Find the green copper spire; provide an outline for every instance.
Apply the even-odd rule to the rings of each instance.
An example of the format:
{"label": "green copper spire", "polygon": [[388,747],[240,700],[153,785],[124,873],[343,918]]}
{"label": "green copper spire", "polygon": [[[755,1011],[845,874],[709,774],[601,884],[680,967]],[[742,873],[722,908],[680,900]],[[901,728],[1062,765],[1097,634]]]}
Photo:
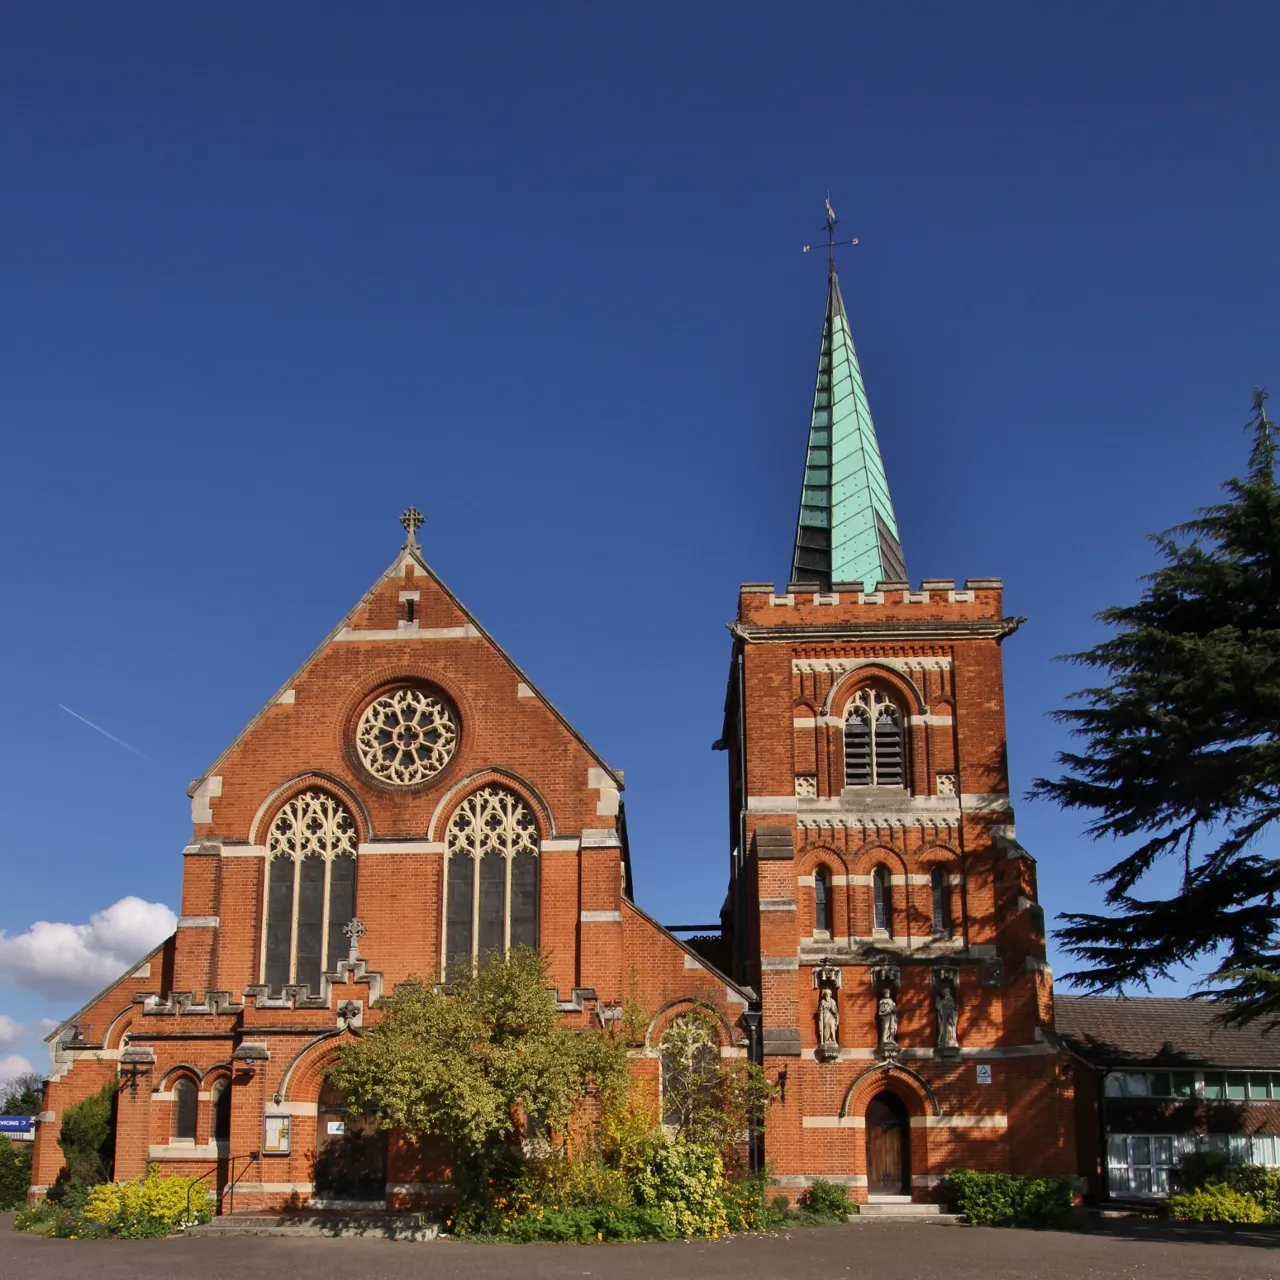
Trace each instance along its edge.
{"label": "green copper spire", "polygon": [[[828,590],[833,583],[863,583],[869,592],[881,581],[906,581],[906,570],[890,494],[836,272],[832,248],[827,305],[814,396],[804,479],[791,574],[792,581],[816,582]],[[829,241],[835,221],[828,204]]]}

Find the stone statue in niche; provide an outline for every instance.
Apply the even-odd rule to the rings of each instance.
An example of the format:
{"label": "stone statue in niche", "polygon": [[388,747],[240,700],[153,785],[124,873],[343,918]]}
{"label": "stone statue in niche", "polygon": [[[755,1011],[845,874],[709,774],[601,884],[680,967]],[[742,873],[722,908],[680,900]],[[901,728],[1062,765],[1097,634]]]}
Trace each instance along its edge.
{"label": "stone statue in niche", "polygon": [[839,1051],[838,1031],[839,1027],[839,1014],[838,1007],[832,988],[823,985],[818,1003],[817,1018],[817,1028],[820,1048],[825,1051],[824,1056],[836,1056]]}
{"label": "stone statue in niche", "polygon": [[881,990],[877,1005],[877,1016],[880,1048],[884,1050],[897,1050],[898,1016],[897,1006],[891,987],[885,986]]}
{"label": "stone statue in niche", "polygon": [[960,1047],[957,1039],[958,1017],[958,1006],[952,986],[948,984],[939,986],[935,994],[934,1001],[937,1018],[937,1049],[942,1052],[958,1052]]}

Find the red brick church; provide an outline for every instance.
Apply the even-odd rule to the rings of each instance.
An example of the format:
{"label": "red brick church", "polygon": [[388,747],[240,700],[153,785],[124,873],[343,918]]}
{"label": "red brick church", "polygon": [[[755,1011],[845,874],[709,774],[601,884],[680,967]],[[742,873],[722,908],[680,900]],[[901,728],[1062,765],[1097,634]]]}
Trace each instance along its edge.
{"label": "red brick church", "polygon": [[647,1023],[633,1050],[635,1069],[661,1084],[664,1030],[694,1006],[714,1012],[722,1056],[754,1056],[781,1088],[767,1121],[763,1157],[786,1188],[821,1177],[847,1184],[853,1197],[932,1197],[932,1186],[956,1165],[1023,1172],[1077,1172],[1072,1058],[1053,1034],[1053,996],[1032,859],[1016,840],[1007,772],[1000,644],[1016,631],[996,579],[910,581],[835,269],[832,263],[790,583],[743,585],[732,635],[722,747],[728,764],[729,883],[720,936],[683,941],[635,904],[620,772],[608,765],[429,568],[416,539],[417,512],[405,513],[406,542],[377,582],[194,784],[177,932],[58,1029],[35,1150],[32,1195],[43,1195],[61,1166],[57,1121],[67,1107],[119,1077],[116,1176],[138,1176],[151,1161],[174,1173],[210,1175],[235,1210],[336,1199],[408,1206],[447,1191],[448,1171],[420,1146],[348,1118],[325,1073],[343,1039],[360,1034],[377,999],[410,974],[438,977],[451,959],[529,943],[547,958],[563,1017],[574,1026],[607,1025],[638,1000]]}

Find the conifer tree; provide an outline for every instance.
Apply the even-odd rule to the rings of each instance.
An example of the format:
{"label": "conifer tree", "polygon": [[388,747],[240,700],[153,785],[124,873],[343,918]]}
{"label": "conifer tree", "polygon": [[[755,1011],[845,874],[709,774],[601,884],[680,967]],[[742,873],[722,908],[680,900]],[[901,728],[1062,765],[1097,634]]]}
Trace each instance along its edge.
{"label": "conifer tree", "polygon": [[[1224,484],[1225,501],[1200,510],[1194,519],[1152,539],[1165,563],[1147,578],[1138,603],[1105,610],[1097,617],[1114,631],[1109,639],[1068,659],[1103,674],[1107,683],[1074,694],[1075,706],[1055,714],[1081,741],[1081,749],[1060,753],[1061,777],[1037,780],[1032,793],[1093,814],[1089,834],[1139,843],[1095,880],[1106,887],[1107,914],[1067,913],[1058,936],[1083,967],[1068,977],[1091,991],[1124,990],[1207,958],[1215,965],[1209,989],[1228,1021],[1280,1024],[1280,939],[1277,928],[1280,857],[1272,827],[1280,817],[1280,489],[1276,483],[1277,441],[1265,408],[1266,392],[1257,390],[1250,424],[1253,441],[1247,473]],[[1178,890],[1167,897],[1143,897],[1139,881],[1166,857],[1180,860]]]}

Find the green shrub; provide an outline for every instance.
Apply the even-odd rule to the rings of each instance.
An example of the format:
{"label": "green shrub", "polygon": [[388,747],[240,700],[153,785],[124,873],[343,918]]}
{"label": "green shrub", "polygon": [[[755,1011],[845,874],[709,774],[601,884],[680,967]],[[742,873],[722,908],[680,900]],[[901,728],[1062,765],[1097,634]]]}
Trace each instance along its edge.
{"label": "green shrub", "polygon": [[63,1115],[58,1140],[63,1152],[68,1176],[60,1181],[87,1186],[111,1179],[114,1153],[117,1081],[109,1082],[96,1094],[68,1107]]}
{"label": "green shrub", "polygon": [[817,1218],[845,1221],[849,1218],[850,1207],[846,1187],[821,1179],[815,1179],[800,1197],[800,1207]]}
{"label": "green shrub", "polygon": [[0,1212],[21,1207],[24,1203],[30,1182],[31,1160],[31,1144],[14,1142],[6,1136],[0,1136]]}
{"label": "green shrub", "polygon": [[776,1194],[771,1201],[771,1207],[774,1212],[781,1216],[785,1217],[790,1211],[790,1200],[788,1196],[784,1194]]}
{"label": "green shrub", "polygon": [[1180,1190],[1189,1191],[1214,1183],[1225,1182],[1224,1176],[1231,1162],[1228,1152],[1219,1150],[1185,1152],[1178,1161],[1172,1178]]}
{"label": "green shrub", "polygon": [[635,1189],[637,1201],[644,1207],[656,1209],[666,1216],[676,1237],[701,1236],[715,1238],[728,1232],[729,1227],[722,1191],[724,1186],[722,1157],[714,1147],[676,1140],[659,1147],[638,1174]]}
{"label": "green shrub", "polygon": [[190,1178],[178,1176],[162,1177],[153,1164],[145,1177],[126,1182],[103,1183],[90,1189],[83,1211],[84,1220],[116,1238],[145,1238],[169,1235],[178,1227],[210,1221],[212,1196],[206,1187],[199,1185],[192,1187]]}
{"label": "green shrub", "polygon": [[1213,1183],[1190,1191],[1170,1196],[1165,1203],[1165,1211],[1170,1218],[1181,1221],[1255,1224],[1264,1222],[1266,1216],[1260,1205],[1248,1196],[1222,1183]]}
{"label": "green shrub", "polygon": [[1070,1225],[1074,1216],[1074,1195],[1070,1181],[1064,1177],[1035,1177],[954,1169],[948,1176],[948,1198],[954,1210],[965,1215],[973,1225],[1060,1228]]}
{"label": "green shrub", "polygon": [[503,1237],[516,1242],[557,1242],[632,1241],[654,1239],[673,1239],[675,1233],[667,1216],[658,1210],[630,1205],[599,1205],[601,1206],[529,1210],[510,1220],[503,1230]]}
{"label": "green shrub", "polygon": [[756,1174],[727,1182],[721,1192],[729,1229],[733,1232],[757,1232],[778,1228],[786,1223],[790,1203],[785,1196],[774,1197],[771,1202],[768,1198],[768,1175]]}
{"label": "green shrub", "polygon": [[1280,1169],[1269,1168],[1253,1164],[1229,1165],[1224,1172],[1223,1180],[1227,1186],[1256,1202],[1263,1212],[1265,1221],[1269,1223],[1280,1223]]}

